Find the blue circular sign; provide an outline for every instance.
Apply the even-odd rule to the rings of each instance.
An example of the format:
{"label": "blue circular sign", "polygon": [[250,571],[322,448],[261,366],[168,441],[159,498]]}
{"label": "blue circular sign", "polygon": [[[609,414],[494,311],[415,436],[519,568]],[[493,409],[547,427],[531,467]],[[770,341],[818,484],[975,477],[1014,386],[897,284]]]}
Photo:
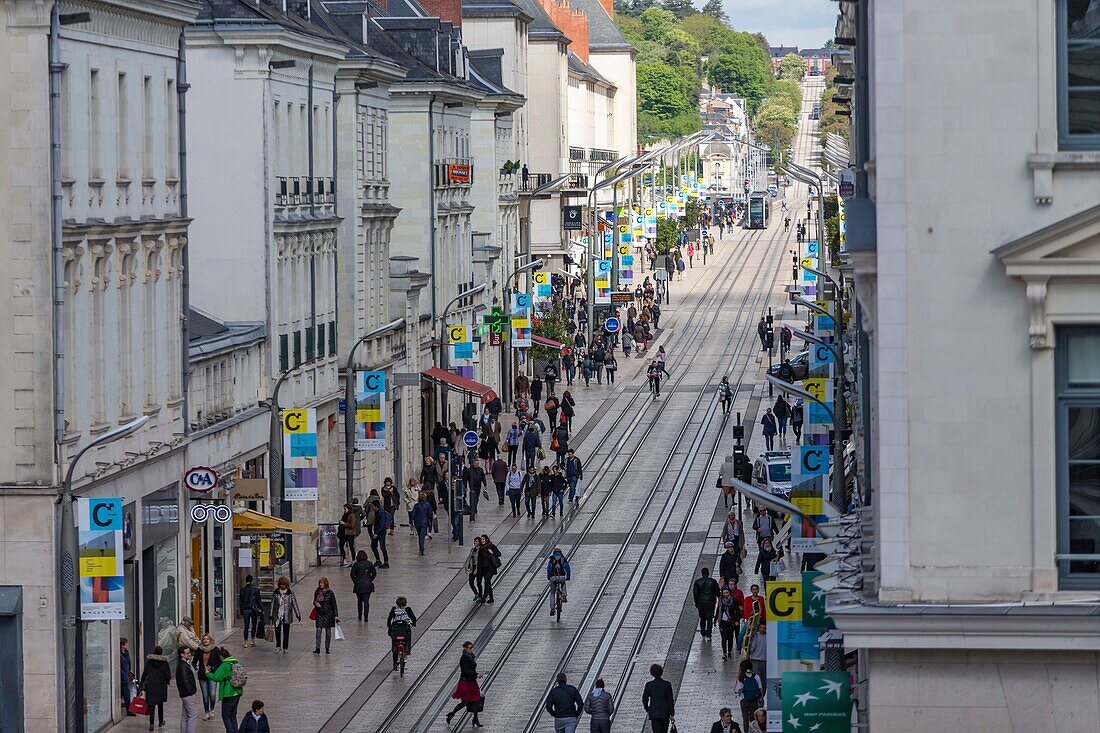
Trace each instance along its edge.
{"label": "blue circular sign", "polygon": [[610,317],[606,319],[604,326],[606,330],[610,333],[615,333],[619,330],[620,326],[620,322],[618,318],[614,317]]}
{"label": "blue circular sign", "polygon": [[474,431],[466,431],[463,436],[463,442],[467,447],[472,449],[477,447],[479,443],[479,435]]}

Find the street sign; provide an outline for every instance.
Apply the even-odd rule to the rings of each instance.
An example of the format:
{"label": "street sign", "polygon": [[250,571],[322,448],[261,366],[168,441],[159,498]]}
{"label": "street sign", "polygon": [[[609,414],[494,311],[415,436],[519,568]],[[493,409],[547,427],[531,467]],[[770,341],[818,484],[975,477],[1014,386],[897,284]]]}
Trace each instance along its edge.
{"label": "street sign", "polygon": [[509,317],[505,314],[500,306],[493,306],[489,315],[483,316],[483,321],[489,328],[490,334],[503,334],[509,323]]}
{"label": "street sign", "polygon": [[197,466],[188,469],[184,475],[184,482],[188,489],[197,493],[210,493],[217,486],[219,478],[217,473],[214,469],[203,466]]}
{"label": "street sign", "polygon": [[192,522],[199,524],[204,524],[210,516],[217,522],[223,524],[229,522],[232,518],[232,510],[228,505],[222,504],[210,504],[196,503],[191,506],[189,512]]}
{"label": "street sign", "polygon": [[421,374],[418,372],[394,372],[392,382],[395,387],[416,387],[420,386],[421,380]]}
{"label": "street sign", "polygon": [[610,333],[615,333],[619,331],[620,325],[619,319],[614,317],[610,317],[606,319],[604,325],[606,330]]}
{"label": "street sign", "polygon": [[562,206],[562,228],[565,230],[572,230],[574,231],[582,229],[582,206]]}
{"label": "street sign", "polygon": [[467,448],[472,449],[477,448],[479,441],[479,435],[474,431],[468,431],[463,434],[463,441]]}
{"label": "street sign", "polygon": [[611,295],[611,300],[613,304],[618,303],[631,303],[634,298],[633,293],[629,292],[613,292]]}

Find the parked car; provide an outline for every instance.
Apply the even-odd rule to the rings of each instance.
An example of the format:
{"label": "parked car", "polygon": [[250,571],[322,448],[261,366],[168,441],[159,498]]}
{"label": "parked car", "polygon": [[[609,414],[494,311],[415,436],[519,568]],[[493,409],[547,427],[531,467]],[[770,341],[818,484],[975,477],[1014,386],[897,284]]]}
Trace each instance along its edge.
{"label": "parked car", "polygon": [[769,451],[760,455],[754,463],[751,482],[753,486],[774,495],[789,500],[791,492],[791,456],[790,451]]}
{"label": "parked car", "polygon": [[[791,365],[793,369],[795,381],[807,379],[809,364],[809,350],[801,352],[790,358]],[[769,374],[775,376],[779,376],[779,368],[782,364],[774,364],[769,370]]]}

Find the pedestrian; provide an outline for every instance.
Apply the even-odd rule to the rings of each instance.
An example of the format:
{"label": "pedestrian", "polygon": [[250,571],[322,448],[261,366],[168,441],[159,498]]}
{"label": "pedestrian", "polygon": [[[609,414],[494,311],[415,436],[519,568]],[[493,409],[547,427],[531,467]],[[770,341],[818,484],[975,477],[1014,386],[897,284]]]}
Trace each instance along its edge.
{"label": "pedestrian", "polygon": [[356,561],[351,567],[350,576],[353,583],[353,591],[357,599],[357,620],[363,622],[369,622],[370,598],[375,589],[374,583],[377,573],[375,564],[370,562],[367,553],[363,550],[359,550]]}
{"label": "pedestrian", "polygon": [[773,411],[778,423],[778,434],[782,436],[784,440],[786,439],[788,422],[791,412],[791,406],[786,400],[783,394],[778,395],[774,404]]}
{"label": "pedestrian", "polygon": [[583,709],[590,717],[590,733],[610,733],[611,727],[611,716],[615,713],[613,695],[605,689],[604,679],[600,678],[595,681],[594,686],[585,699]]}
{"label": "pedestrian", "polygon": [[617,361],[615,357],[613,349],[609,349],[605,355],[604,368],[607,374],[608,384],[614,384],[615,380],[615,376],[617,369]]}
{"label": "pedestrian", "polygon": [[435,473],[437,480],[435,490],[439,507],[446,510],[450,507],[450,486],[451,470],[450,468],[451,458],[449,454],[442,454],[437,457],[435,467]]}
{"label": "pedestrian", "polygon": [[497,442],[492,432],[486,424],[481,432],[477,455],[486,467],[491,466],[492,461],[496,458],[498,450]]}
{"label": "pedestrian", "polygon": [[766,621],[761,616],[756,631],[751,640],[748,656],[748,660],[751,661],[753,669],[758,673],[762,690],[766,689],[768,680],[767,673],[767,656]]}
{"label": "pedestrian", "polygon": [[477,585],[478,561],[478,554],[480,547],[480,537],[474,537],[472,541],[471,548],[465,561],[463,568],[467,575],[469,586],[474,595],[473,600],[474,603],[482,603],[483,599]]}
{"label": "pedestrian", "polygon": [[245,584],[238,593],[238,608],[243,620],[244,647],[255,646],[255,639],[262,615],[261,594],[259,588],[254,582],[254,577],[250,574],[246,576]]}
{"label": "pedestrian", "polygon": [[567,675],[560,671],[556,676],[556,685],[550,690],[544,706],[546,711],[554,718],[554,733],[575,733],[581,714],[584,710],[584,703],[577,688],[567,683]]}
{"label": "pedestrian", "polygon": [[537,373],[532,380],[529,388],[531,400],[531,405],[534,415],[537,416],[539,407],[541,403],[543,390],[543,382]]}
{"label": "pedestrian", "polygon": [[558,413],[560,409],[560,402],[557,397],[552,394],[547,397],[543,407],[546,411],[548,416],[548,425],[553,426],[557,424]]}
{"label": "pedestrian", "polygon": [[760,423],[762,426],[762,430],[765,441],[767,451],[774,451],[774,446],[775,436],[778,430],[776,418],[770,406],[761,418]]}
{"label": "pedestrian", "polygon": [[789,383],[793,384],[796,378],[795,372],[790,360],[791,359],[783,359],[776,372],[776,376],[780,379]]}
{"label": "pedestrian", "polygon": [[733,541],[725,541],[725,551],[719,556],[719,575],[722,585],[727,584],[731,579],[734,583],[738,582],[741,569],[741,559],[737,549],[737,544]]}
{"label": "pedestrian", "polygon": [[574,380],[576,375],[576,355],[572,349],[568,349],[562,357],[562,364],[567,386],[572,386]]}
{"label": "pedestrian", "polygon": [[688,266],[693,269],[693,259],[695,252],[695,247],[694,243],[689,243],[687,248]]}
{"label": "pedestrian", "polygon": [[239,733],[270,733],[271,729],[266,715],[264,712],[264,703],[260,700],[254,700],[251,704],[251,708],[241,721],[239,729]]}
{"label": "pedestrian", "polygon": [[560,466],[555,464],[552,468],[550,480],[551,490],[551,510],[550,515],[555,517],[558,512],[564,518],[564,499],[568,484],[564,475],[562,474]]}
{"label": "pedestrian", "polygon": [[200,646],[195,659],[195,664],[199,680],[199,686],[202,693],[204,713],[203,720],[210,720],[214,718],[216,705],[218,698],[218,689],[217,682],[211,678],[210,671],[217,668],[221,664],[222,650],[216,645],[212,635],[204,634],[200,641]]}
{"label": "pedestrian", "polygon": [[478,716],[482,709],[482,696],[477,680],[481,679],[483,675],[477,673],[476,657],[473,651],[474,647],[472,642],[466,640],[462,645],[462,654],[459,661],[460,673],[460,679],[450,698],[460,701],[452,711],[446,715],[446,723],[449,725],[456,714],[464,708],[469,712],[473,713],[472,727],[484,727],[481,723]]}
{"label": "pedestrian", "polygon": [[159,719],[159,727],[165,727],[164,712],[164,704],[168,698],[168,687],[172,678],[168,659],[163,653],[163,648],[159,645],[154,647],[153,652],[147,655],[145,666],[138,684],[139,695],[144,695],[148,707],[149,725],[149,731],[154,730],[154,715]]}
{"label": "pedestrian", "polygon": [[486,484],[486,474],[477,458],[471,459],[471,465],[463,469],[462,478],[467,490],[469,520],[471,524],[475,521],[480,498]]}
{"label": "pedestrian", "polygon": [[767,582],[774,581],[776,576],[774,562],[778,558],[778,553],[773,547],[771,539],[766,538],[762,542],[760,546],[754,572],[758,574]]}
{"label": "pedestrian", "polygon": [[119,667],[123,709],[125,716],[130,717],[136,716],[136,714],[129,711],[129,708],[132,697],[133,688],[136,678],[133,672],[133,667],[128,645],[128,639],[124,637],[120,637],[120,663]]}
{"label": "pedestrian", "polygon": [[711,728],[710,733],[742,733],[740,726],[732,719],[732,713],[731,709],[727,707],[723,707],[719,713],[719,720],[713,723]]}
{"label": "pedestrian", "polygon": [[752,526],[756,533],[758,546],[762,545],[765,539],[770,540],[776,534],[776,525],[774,517],[769,513],[766,507],[760,505],[757,516],[754,519]]}
{"label": "pedestrian", "polygon": [[804,419],[804,406],[803,401],[800,397],[791,408],[791,413],[790,417],[791,427],[797,443],[801,443],[801,438]]}
{"label": "pedestrian", "polygon": [[764,708],[760,707],[753,713],[754,719],[750,724],[748,729],[748,733],[768,733],[767,722],[767,714]]}
{"label": "pedestrian", "polygon": [[542,515],[544,517],[548,516],[550,512],[550,502],[553,491],[553,481],[549,466],[544,466],[539,476],[539,495],[541,503]]}
{"label": "pedestrian", "polygon": [[590,351],[585,351],[582,356],[582,375],[584,379],[586,387],[590,386],[590,382],[594,373],[594,365]]}
{"label": "pedestrian", "polygon": [[736,464],[732,455],[727,455],[719,470],[719,483],[723,491],[724,506],[729,507],[733,500],[736,491],[734,483],[736,476]]}
{"label": "pedestrian", "polygon": [[722,589],[721,597],[716,605],[714,620],[718,623],[721,639],[723,661],[734,656],[737,636],[737,632],[741,617],[742,610],[728,587]]}
{"label": "pedestrian", "polygon": [[710,641],[712,637],[715,608],[719,598],[720,590],[718,583],[711,577],[709,568],[705,566],[700,571],[701,575],[694,583],[692,588],[693,602],[697,610],[700,621],[700,635],[705,640]]}
{"label": "pedestrian", "polygon": [[668,733],[670,724],[675,721],[675,709],[672,685],[667,681],[663,679],[663,667],[659,664],[652,664],[649,671],[653,679],[646,683],[643,690],[642,701],[643,707],[650,722],[652,733]]}
{"label": "pedestrian", "polygon": [[649,311],[653,329],[659,329],[659,323],[662,311],[659,303],[655,302],[650,305]]}
{"label": "pedestrian", "polygon": [[724,375],[718,387],[718,395],[720,405],[723,415],[728,415],[732,409],[733,392],[730,384],[728,375]]}
{"label": "pedestrian", "polygon": [[537,466],[536,460],[538,452],[542,447],[541,440],[537,427],[533,424],[531,424],[524,435],[523,440],[523,448],[526,466],[528,468]]}
{"label": "pedestrian", "polygon": [[555,465],[562,465],[569,450],[569,432],[564,424],[559,424],[552,431],[551,449],[555,454]]}
{"label": "pedestrian", "polygon": [[504,460],[499,454],[492,464],[490,471],[495,486],[498,499],[498,505],[503,506],[506,492],[509,469],[509,463]]}
{"label": "pedestrian", "polygon": [[521,488],[524,498],[524,504],[528,518],[534,518],[537,499],[540,495],[541,481],[537,469],[533,466],[529,466],[521,482]]}
{"label": "pedestrian", "polygon": [[514,421],[506,436],[508,456],[508,462],[512,464],[516,463],[520,442],[522,434],[517,423]]}
{"label": "pedestrian", "polygon": [[571,448],[567,450],[564,465],[566,480],[569,488],[568,493],[568,499],[571,503],[577,501],[577,488],[579,481],[583,479],[583,465],[581,461],[575,454],[574,450]]}
{"label": "pedestrian", "polygon": [[573,431],[573,419],[575,415],[576,402],[569,390],[563,392],[561,400],[561,409],[567,429]]}
{"label": "pedestrian", "polygon": [[315,647],[314,654],[320,654],[321,638],[323,629],[325,640],[325,654],[330,653],[332,630],[339,621],[339,616],[335,594],[330,588],[327,577],[321,577],[313,598],[313,611],[311,615],[315,621]]}
{"label": "pedestrian", "polygon": [[484,602],[491,604],[495,602],[492,583],[492,579],[496,574],[501,565],[501,552],[491,541],[488,535],[481,535],[478,548],[477,565],[478,591]]}
{"label": "pedestrian", "polygon": [[278,579],[276,590],[273,594],[271,620],[274,628],[275,648],[275,653],[288,653],[290,627],[295,621],[300,622],[302,619],[300,609],[296,598],[290,586],[289,577],[283,576]]}
{"label": "pedestrian", "polygon": [[746,660],[741,662],[735,686],[735,696],[739,698],[742,716],[742,722],[747,730],[751,721],[755,719],[755,713],[761,706],[764,693],[763,680],[754,672],[754,662]]}
{"label": "pedestrian", "polygon": [[434,512],[431,506],[428,502],[428,498],[426,493],[422,491],[419,495],[417,504],[414,507],[410,515],[410,520],[415,528],[418,538],[419,555],[424,557],[425,542],[433,522],[434,518]]}
{"label": "pedestrian", "polygon": [[621,337],[622,348],[625,358],[629,358],[633,345],[634,339],[633,335],[634,327],[634,323],[633,318],[627,321],[626,327],[623,331]]}
{"label": "pedestrian", "polygon": [[760,589],[759,585],[754,583],[750,587],[750,595],[743,600],[743,617],[745,621],[749,621],[755,615],[759,615],[761,620],[766,619],[765,600],[760,594]]}
{"label": "pedestrian", "polygon": [[767,351],[767,324],[764,316],[761,316],[757,326],[757,331],[761,346],[761,351]]}
{"label": "pedestrian", "polygon": [[412,518],[412,512],[419,499],[420,489],[419,485],[414,477],[410,477],[407,481],[405,486],[402,490],[402,498],[404,509],[407,515],[409,531],[409,535],[415,535],[415,527]]}
{"label": "pedestrian", "polygon": [[194,653],[191,647],[185,646],[179,648],[176,670],[176,683],[182,706],[180,729],[181,733],[195,733],[199,719],[198,675],[194,668]]}
{"label": "pedestrian", "polygon": [[184,616],[180,621],[177,637],[177,644],[178,648],[187,647],[194,651],[198,649],[199,643],[194,630],[193,620],[189,616]]}
{"label": "pedestrian", "polygon": [[373,523],[371,527],[371,549],[375,559],[374,566],[382,568],[389,568],[388,552],[386,544],[388,534],[392,533],[392,516],[382,505],[380,499],[371,499],[371,505],[373,512]]}
{"label": "pedestrian", "polygon": [[547,363],[543,371],[543,380],[545,384],[547,394],[551,396],[555,394],[555,384],[558,379],[558,373],[553,363]]}
{"label": "pedestrian", "polygon": [[226,648],[221,648],[220,662],[216,669],[208,671],[208,677],[218,683],[218,695],[221,702],[221,717],[226,733],[239,733],[237,713],[240,698],[243,694],[243,689],[247,679],[243,666]]}
{"label": "pedestrian", "polygon": [[[341,567],[349,567],[351,563],[350,558],[354,558],[356,552],[355,539],[360,529],[360,520],[351,503],[344,503],[343,512],[337,530],[341,561]],[[247,640],[244,646],[248,647]]]}
{"label": "pedestrian", "polygon": [[780,332],[781,350],[784,354],[785,353],[790,351],[793,335],[793,331],[790,326],[784,324],[781,328]]}

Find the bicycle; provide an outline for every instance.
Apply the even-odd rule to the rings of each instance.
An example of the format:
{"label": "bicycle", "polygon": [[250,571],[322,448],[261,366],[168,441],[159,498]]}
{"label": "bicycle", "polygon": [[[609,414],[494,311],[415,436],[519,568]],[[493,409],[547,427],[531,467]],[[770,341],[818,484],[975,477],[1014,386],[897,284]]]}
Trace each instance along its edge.
{"label": "bicycle", "polygon": [[559,623],[561,620],[561,616],[564,600],[564,595],[562,591],[562,583],[558,582],[554,582],[554,601],[551,610],[551,615],[555,617]]}
{"label": "bicycle", "polygon": [[404,677],[406,662],[408,655],[406,645],[407,638],[404,635],[400,634],[393,637],[394,650],[397,662],[397,668],[401,677]]}

